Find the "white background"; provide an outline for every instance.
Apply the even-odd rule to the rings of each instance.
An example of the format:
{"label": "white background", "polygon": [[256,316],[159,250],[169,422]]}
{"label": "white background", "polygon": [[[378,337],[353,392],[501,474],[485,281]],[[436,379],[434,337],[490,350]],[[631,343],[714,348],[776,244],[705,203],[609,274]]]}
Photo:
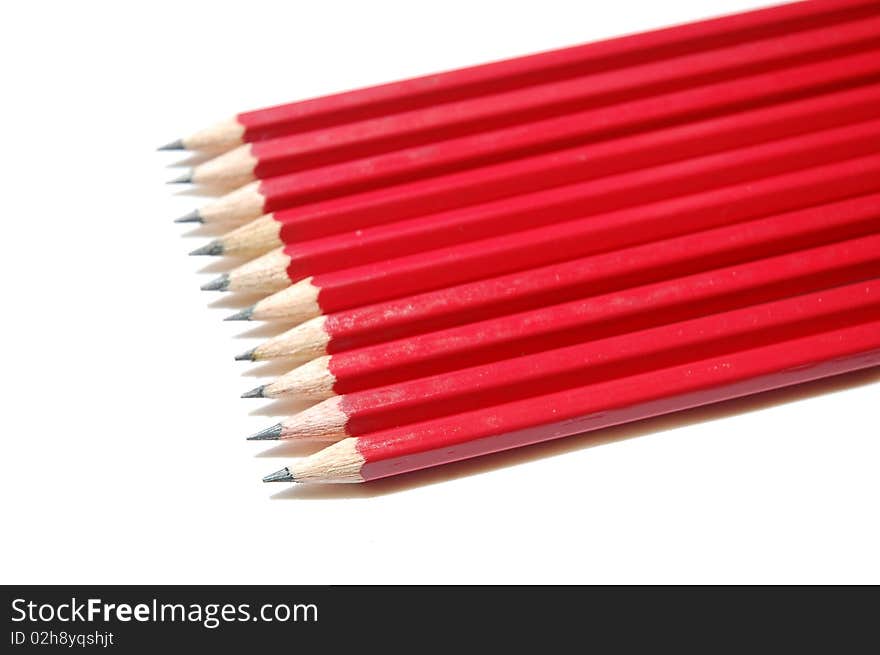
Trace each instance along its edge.
{"label": "white background", "polygon": [[26,583],[709,582],[880,582],[878,371],[615,430],[371,485],[305,489],[263,485],[259,477],[286,464],[297,450],[245,442],[244,436],[275,421],[279,407],[237,396],[280,369],[234,362],[232,357],[271,332],[262,327],[219,320],[241,303],[197,288],[224,268],[216,262],[185,255],[206,239],[172,220],[201,201],[164,184],[178,155],[154,152],[157,145],[240,110],[764,5],[746,0],[471,2],[322,2],[5,3],[0,11],[3,248],[2,252],[3,334],[0,583]]}

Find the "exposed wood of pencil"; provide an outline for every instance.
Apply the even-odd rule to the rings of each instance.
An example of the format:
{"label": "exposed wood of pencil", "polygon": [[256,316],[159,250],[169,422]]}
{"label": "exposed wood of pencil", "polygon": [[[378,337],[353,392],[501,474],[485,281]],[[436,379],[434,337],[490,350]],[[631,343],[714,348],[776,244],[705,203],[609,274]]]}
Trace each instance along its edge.
{"label": "exposed wood of pencil", "polygon": [[289,373],[278,378],[268,384],[261,387],[261,397],[276,398],[287,395],[296,395],[309,400],[319,400],[327,398],[334,394],[333,389],[336,380],[330,369],[330,356],[324,356],[312,360],[298,367]]}
{"label": "exposed wood of pencil", "polygon": [[880,30],[880,18],[875,16],[792,34],[752,40],[746,43],[659,61],[653,60],[634,66],[599,74],[546,83],[461,101],[241,146],[192,169],[191,181],[200,184],[233,188],[247,182],[373,156],[388,152],[520,124],[530,123],[563,115],[574,111],[583,112],[649,97],[791,67],[856,51],[867,42],[874,43]]}
{"label": "exposed wood of pencil", "polygon": [[649,61],[732,44],[755,38],[756,34],[765,37],[781,35],[869,15],[876,10],[871,0],[820,0],[815,2],[785,5],[592,43],[375,86],[243,113],[169,145],[166,149],[184,148],[217,151],[248,142],[380,116],[531,84],[613,69],[642,61]]}
{"label": "exposed wood of pencil", "polygon": [[261,388],[263,397],[297,395],[314,401],[421,377],[560,347],[609,336],[620,331],[648,327],[719,310],[729,310],[748,303],[762,302],[880,275],[880,235],[872,235],[741,264],[568,302],[377,344],[320,357],[298,367]]}
{"label": "exposed wood of pencil", "polygon": [[263,479],[267,481],[330,482],[362,482],[607,427],[866,368],[880,365],[880,319],[875,312],[850,312],[851,325],[754,348],[750,348],[664,368],[399,427],[380,430],[361,437],[348,437]]}
{"label": "exposed wood of pencil", "polygon": [[281,224],[273,214],[267,214],[226,233],[190,253],[192,255],[220,255],[255,258],[285,244],[280,240]]}
{"label": "exposed wood of pencil", "polygon": [[880,155],[872,155],[696,194],[547,226],[313,276],[256,303],[247,313],[251,318],[259,320],[291,320],[299,322],[318,316],[487,278],[672,237],[687,233],[833,201],[877,190]]}
{"label": "exposed wood of pencil", "polygon": [[236,358],[240,360],[258,361],[282,358],[290,360],[292,365],[296,362],[303,363],[327,354],[327,347],[330,341],[331,337],[326,327],[327,317],[318,316],[297,325],[278,336],[266,341]]}
{"label": "exposed wood of pencil", "polygon": [[281,249],[276,249],[222,275],[203,286],[202,290],[214,290],[234,292],[254,292],[271,293],[288,287],[290,283],[286,273],[286,269],[290,259]]}
{"label": "exposed wood of pencil", "polygon": [[875,50],[749,77],[651,97],[603,108],[458,138],[253,182],[206,205],[180,220],[244,223],[260,215],[303,204],[342,196],[402,182],[415,180],[571,146],[572,143],[607,140],[621,135],[637,133],[757,106],[775,104],[846,86],[870,81],[880,74],[880,58]]}
{"label": "exposed wood of pencil", "polygon": [[233,292],[250,292],[268,294],[287,288],[290,284],[288,269],[292,258],[281,248],[277,248],[223,274],[216,280],[202,287],[205,290],[217,290]]}
{"label": "exposed wood of pencil", "polygon": [[[349,436],[358,436],[349,428],[350,410],[346,405],[349,396],[336,396],[327,398],[308,408],[292,416],[287,417],[271,428],[274,439],[336,442]],[[254,440],[253,436],[248,440]]]}
{"label": "exposed wood of pencil", "polygon": [[[300,243],[289,244],[262,257],[262,265],[256,262],[232,271],[228,276],[244,288],[269,294],[284,287],[284,279],[294,283],[302,278],[456,245],[494,236],[513,233],[697,192],[825,163],[836,159],[880,151],[880,119],[742,148],[552,189],[500,199],[496,201]],[[276,269],[271,276],[265,272],[270,262]]]}
{"label": "exposed wood of pencil", "polygon": [[284,210],[255,219],[193,252],[202,255],[257,256],[286,243],[296,243],[440,212],[507,197],[654,166],[823,129],[880,116],[880,84],[873,84],[672,127],[500,163],[472,170],[443,175]]}
{"label": "exposed wood of pencil", "polygon": [[251,320],[282,320],[298,324],[321,314],[322,310],[318,300],[320,288],[312,283],[312,278],[306,278],[259,301],[252,307],[247,310]]}
{"label": "exposed wood of pencil", "polygon": [[468,368],[457,368],[449,372],[329,398],[282,421],[273,430],[277,439],[337,441],[344,438],[545,394],[583,385],[585,381],[596,382],[634,374],[708,356],[785,339],[800,330],[817,331],[824,326],[842,324],[855,293],[872,295],[874,307],[859,306],[859,310],[880,313],[880,281],[870,284],[858,281],[850,285],[817,291],[797,298],[785,298],[713,314],[546,350]]}
{"label": "exposed wood of pencil", "polygon": [[[220,153],[240,145],[245,133],[245,127],[235,118],[228,118],[197,131],[181,139],[179,143],[181,149],[202,151],[210,153]],[[170,147],[166,149],[177,149]]]}
{"label": "exposed wood of pencil", "polygon": [[242,145],[192,168],[185,177],[188,182],[205,186],[229,189],[234,189],[257,179],[254,173],[259,161],[251,145]]}
{"label": "exposed wood of pencil", "polygon": [[177,219],[176,222],[195,222],[209,224],[224,224],[237,225],[257,217],[264,213],[265,199],[260,189],[260,183],[252,182],[223,196],[219,199]]}

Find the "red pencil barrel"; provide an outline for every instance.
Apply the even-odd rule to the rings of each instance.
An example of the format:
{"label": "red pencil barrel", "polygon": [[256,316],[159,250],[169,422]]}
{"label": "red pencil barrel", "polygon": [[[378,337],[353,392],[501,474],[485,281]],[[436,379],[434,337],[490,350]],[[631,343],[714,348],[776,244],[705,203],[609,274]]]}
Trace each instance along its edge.
{"label": "red pencil barrel", "polygon": [[310,241],[289,244],[283,249],[291,259],[286,272],[292,282],[318,274],[500,235],[512,233],[707,190],[839,159],[880,152],[880,119],[744,148],[731,149],[720,153],[651,168],[640,168],[628,173],[508,198],[488,203]]}
{"label": "red pencil barrel", "polygon": [[718,152],[728,148],[743,147],[880,116],[880,84],[867,86],[714,118],[632,136],[573,148],[355,194],[276,212],[272,217],[281,224],[280,237],[284,243],[296,243],[457,208],[510,196],[602,177]]}
{"label": "red pencil barrel", "polygon": [[335,378],[334,392],[344,394],[494,361],[562,347],[653,326],[847,283],[880,275],[880,234],[868,236],[666,281],[600,295],[592,295],[567,303],[543,307],[530,311],[334,354],[328,368]]}
{"label": "red pencil barrel", "polygon": [[249,152],[258,160],[253,174],[258,178],[266,178],[472,134],[481,134],[510,126],[543,120],[571,113],[615,106],[639,99],[779,70],[856,52],[877,41],[880,30],[880,18],[873,16],[829,27],[825,25],[809,31],[755,40],[735,46],[659,61],[651,60],[636,66],[594,75],[532,86],[498,94],[485,94],[475,98],[315,131],[253,144]]}
{"label": "red pencil barrel", "polygon": [[696,233],[525,271],[330,314],[325,319],[324,328],[330,338],[326,351],[336,353],[371,344],[456,326],[626,288],[694,274],[702,271],[821,245],[880,231],[880,194],[873,194]]}
{"label": "red pencil barrel", "polygon": [[371,480],[567,436],[813,380],[846,372],[880,365],[880,318],[875,311],[855,309],[846,316],[853,323],[848,326],[653,371],[416,424],[375,432],[358,439],[357,448],[366,461],[359,472],[364,480]]}
{"label": "red pencil barrel", "polygon": [[646,372],[694,360],[776,342],[846,324],[856,295],[865,294],[874,304],[857,303],[857,311],[880,315],[880,282],[862,283],[825,290],[802,297],[761,304],[598,339],[590,335],[575,344],[473,367],[458,367],[450,372],[344,395],[339,406],[348,418],[346,432],[353,436],[496,405]]}
{"label": "red pencil barrel", "polygon": [[880,50],[876,50],[740,79],[700,87],[536,122],[382,154],[373,157],[262,180],[258,188],[264,199],[263,211],[267,213],[293,206],[373,189],[378,187],[447,173],[568,147],[574,144],[600,141],[804,97],[876,80],[880,72]]}
{"label": "red pencil barrel", "polygon": [[251,142],[388,114],[532,84],[610,70],[644,61],[678,56],[703,49],[723,47],[755,38],[781,35],[869,15],[877,9],[873,0],[815,0],[811,2],[797,3],[588,44],[361,89],[239,114],[238,122],[245,127],[244,141]]}
{"label": "red pencil barrel", "polygon": [[319,289],[318,301],[324,314],[480,279],[568,260],[715,227],[876,191],[880,176],[880,155],[873,155],[706,192],[520,232],[314,276],[311,283]]}

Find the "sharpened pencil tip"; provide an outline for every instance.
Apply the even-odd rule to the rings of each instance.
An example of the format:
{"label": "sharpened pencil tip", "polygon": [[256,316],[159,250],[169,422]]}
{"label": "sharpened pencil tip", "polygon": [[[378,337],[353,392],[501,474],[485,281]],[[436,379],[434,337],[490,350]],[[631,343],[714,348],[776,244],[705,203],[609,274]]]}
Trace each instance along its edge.
{"label": "sharpened pencil tip", "polygon": [[[249,307],[227,317],[223,320],[230,321],[251,320],[253,313],[254,309],[253,307]],[[250,354],[254,351],[249,351]],[[237,356],[236,359],[240,359]]]}
{"label": "sharpened pencil tip", "polygon": [[184,143],[182,139],[177,139],[158,148],[157,150],[161,151],[182,150],[186,150]]}
{"label": "sharpened pencil tip", "polygon": [[277,440],[281,438],[283,428],[281,423],[278,423],[270,427],[262,430],[247,438],[247,440]]}
{"label": "sharpened pencil tip", "polygon": [[229,275],[225,273],[201,286],[201,290],[210,291],[226,291],[229,286]]}
{"label": "sharpened pencil tip", "polygon": [[263,478],[263,482],[294,482],[295,480],[287,467],[268,475]]}
{"label": "sharpened pencil tip", "polygon": [[194,210],[189,213],[185,215],[174,220],[175,223],[203,223],[203,219],[200,214],[198,210]]}
{"label": "sharpened pencil tip", "polygon": [[261,398],[266,397],[262,394],[266,386],[267,385],[261,385],[253,389],[242,394],[240,398]]}
{"label": "sharpened pencil tip", "polygon": [[218,256],[223,254],[223,244],[219,241],[215,240],[190,252],[189,256],[199,256],[203,255],[212,256]]}
{"label": "sharpened pencil tip", "polygon": [[191,170],[173,179],[166,182],[166,184],[179,184],[192,183],[193,180],[192,176],[192,172]]}
{"label": "sharpened pencil tip", "polygon": [[237,355],[233,358],[237,361],[254,361],[255,359],[254,354],[257,348],[253,348],[243,353]]}

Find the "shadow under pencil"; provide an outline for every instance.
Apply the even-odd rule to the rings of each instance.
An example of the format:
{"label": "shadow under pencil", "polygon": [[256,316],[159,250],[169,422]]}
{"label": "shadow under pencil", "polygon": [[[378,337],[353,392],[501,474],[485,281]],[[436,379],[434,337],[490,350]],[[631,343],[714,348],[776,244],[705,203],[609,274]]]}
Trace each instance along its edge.
{"label": "shadow under pencil", "polygon": [[[248,339],[258,338],[263,339],[271,338],[278,335],[292,328],[297,323],[289,321],[272,321],[268,322],[238,322],[239,325],[245,325],[251,328],[237,334],[235,338]],[[268,362],[273,360],[266,360]]]}
{"label": "shadow under pencil", "polygon": [[[317,401],[295,398],[281,398],[264,404],[250,411],[249,416],[278,417],[283,418],[300,412],[316,404]],[[273,442],[274,448],[258,455],[258,457],[282,457],[291,454],[282,450],[294,442]],[[321,446],[319,442],[313,442],[310,451],[319,450]]]}
{"label": "shadow under pencil", "polygon": [[273,379],[282,375],[292,370],[304,362],[291,358],[280,358],[276,359],[254,362],[242,362],[246,364],[250,363],[252,365],[241,372],[242,377],[253,378],[268,378]]}
{"label": "shadow under pencil", "polygon": [[[219,297],[214,298],[208,303],[208,307],[212,309],[217,308],[227,310],[239,310],[252,305],[266,296],[267,294],[223,291],[225,292],[206,291],[205,294],[212,294]],[[205,282],[209,281],[206,278]]]}
{"label": "shadow under pencil", "polygon": [[171,162],[165,167],[170,168],[175,168],[186,167],[190,168],[200,164],[204,163],[217,156],[216,153],[202,152],[182,151],[186,154],[181,158]]}
{"label": "shadow under pencil", "polygon": [[757,394],[559,439],[510,450],[366,483],[354,484],[293,485],[282,491],[272,495],[272,499],[318,500],[340,498],[366,498],[382,496],[467,477],[598,446],[759,410],[835,392],[880,382],[880,368],[876,367],[798,385]]}
{"label": "shadow under pencil", "polygon": [[216,238],[230,231],[236,227],[220,223],[210,224],[187,223],[183,225],[193,225],[197,226],[180,235],[187,239],[194,238]]}

